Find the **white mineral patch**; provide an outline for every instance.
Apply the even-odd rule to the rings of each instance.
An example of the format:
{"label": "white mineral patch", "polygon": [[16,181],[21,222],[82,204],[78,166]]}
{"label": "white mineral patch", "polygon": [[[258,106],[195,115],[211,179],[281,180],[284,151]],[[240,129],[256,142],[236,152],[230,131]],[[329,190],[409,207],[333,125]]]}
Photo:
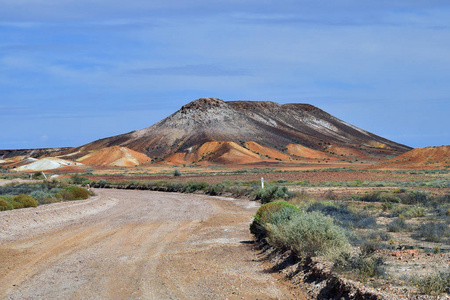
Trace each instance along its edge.
{"label": "white mineral patch", "polygon": [[57,158],[44,158],[32,162],[26,165],[21,166],[16,169],[16,170],[20,171],[31,170],[36,171],[40,171],[54,169],[59,168],[63,166],[76,165],[82,165],[81,163],[77,163],[70,161]]}

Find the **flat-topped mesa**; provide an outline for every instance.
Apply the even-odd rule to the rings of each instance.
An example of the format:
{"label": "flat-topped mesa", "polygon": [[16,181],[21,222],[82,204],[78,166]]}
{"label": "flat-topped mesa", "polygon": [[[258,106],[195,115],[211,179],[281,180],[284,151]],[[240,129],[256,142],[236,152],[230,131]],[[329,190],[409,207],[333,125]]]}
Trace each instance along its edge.
{"label": "flat-topped mesa", "polygon": [[323,112],[320,109],[310,104],[297,103],[283,104],[279,104],[275,102],[269,101],[228,101],[225,103],[238,110],[249,110],[247,111],[254,110],[270,111],[291,110],[309,112]]}
{"label": "flat-topped mesa", "polygon": [[310,112],[317,111],[317,110],[322,111],[322,110],[313,105],[309,104],[298,103],[290,103],[288,104],[283,104],[282,106],[283,108],[294,109],[300,109],[304,111]]}
{"label": "flat-topped mesa", "polygon": [[217,108],[222,107],[227,104],[222,100],[217,98],[200,98],[198,99],[193,101],[185,105],[181,108],[181,112],[186,112],[190,110],[207,110],[211,108]]}
{"label": "flat-topped mesa", "polygon": [[236,109],[245,110],[255,110],[260,109],[277,108],[281,107],[281,105],[277,103],[269,101],[227,101],[226,103]]}
{"label": "flat-topped mesa", "polygon": [[[328,157],[337,160],[358,158],[367,161],[398,155],[407,151],[411,148],[377,136],[347,123],[310,104],[280,104],[269,101],[226,101],[216,98],[200,98],[187,104],[166,118],[149,127],[128,133],[99,140],[72,150],[86,154],[90,151],[112,146],[121,146],[143,153],[148,157],[156,161],[176,155],[186,157],[186,148],[194,152],[201,148],[205,143],[216,142],[228,142],[236,144],[240,147],[245,144],[262,160],[278,158],[282,160],[291,162],[303,157],[306,147],[310,153],[316,153],[318,158]],[[227,155],[233,156],[237,150],[232,147]],[[186,158],[186,163],[196,163],[200,160],[193,160]],[[210,162],[223,163],[210,156]],[[251,142],[258,143],[253,149],[249,146]],[[273,154],[274,149],[283,153]]]}

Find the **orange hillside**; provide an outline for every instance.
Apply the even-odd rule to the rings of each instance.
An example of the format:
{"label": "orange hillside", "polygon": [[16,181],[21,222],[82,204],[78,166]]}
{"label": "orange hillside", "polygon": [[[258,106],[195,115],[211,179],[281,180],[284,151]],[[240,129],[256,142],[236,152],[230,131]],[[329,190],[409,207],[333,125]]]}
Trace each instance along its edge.
{"label": "orange hillside", "polygon": [[244,144],[246,148],[269,159],[290,160],[291,160],[291,157],[275,149],[268,147],[261,146],[261,145],[255,142],[251,141]]}
{"label": "orange hillside", "polygon": [[249,150],[244,148],[233,142],[221,142],[216,141],[212,142],[207,142],[201,145],[197,150],[189,149],[185,152],[181,153],[179,152],[169,156],[166,159],[167,162],[175,164],[196,163],[201,163],[205,164],[210,163],[231,164],[242,164],[256,162],[261,160],[257,154],[252,152]]}
{"label": "orange hillside", "polygon": [[316,150],[297,144],[289,144],[286,146],[288,150],[287,151],[289,154],[294,155],[299,157],[317,159],[322,159],[332,157],[332,155]]}
{"label": "orange hillside", "polygon": [[95,165],[116,166],[120,166],[122,167],[139,165],[151,161],[151,159],[145,155],[139,152],[129,149],[125,147],[115,146],[107,147],[91,153],[80,158],[77,160],[80,162],[87,165]]}
{"label": "orange hillside", "polygon": [[385,162],[373,165],[366,169],[434,169],[439,168],[450,167],[450,147],[448,144],[447,146],[433,147],[418,148],[414,149],[396,157]]}

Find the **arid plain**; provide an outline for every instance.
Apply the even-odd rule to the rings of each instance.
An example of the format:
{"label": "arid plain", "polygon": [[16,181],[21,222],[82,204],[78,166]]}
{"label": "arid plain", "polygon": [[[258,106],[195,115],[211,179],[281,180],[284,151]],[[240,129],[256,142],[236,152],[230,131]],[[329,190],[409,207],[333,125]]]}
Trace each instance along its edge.
{"label": "arid plain", "polygon": [[[57,298],[72,299],[99,298],[144,299],[327,299],[335,297],[370,299],[422,299],[448,296],[448,289],[425,290],[419,279],[448,273],[450,261],[449,201],[450,189],[450,146],[414,149],[379,137],[342,121],[308,104],[280,105],[271,102],[224,101],[213,98],[202,98],[186,105],[172,115],[151,127],[69,148],[0,150],[1,187],[58,183],[88,187],[94,192],[86,201],[44,201],[39,207],[0,211],[1,297],[9,299]],[[285,201],[307,212],[318,211],[346,230],[354,254],[371,247],[366,257],[378,258],[380,273],[364,274],[361,268],[337,271],[321,260],[305,266],[305,260],[288,249],[277,249],[268,239],[258,240],[248,229],[261,203]],[[266,190],[283,191],[266,201]],[[262,177],[266,188],[261,189]],[[439,230],[437,238],[432,230]]]}

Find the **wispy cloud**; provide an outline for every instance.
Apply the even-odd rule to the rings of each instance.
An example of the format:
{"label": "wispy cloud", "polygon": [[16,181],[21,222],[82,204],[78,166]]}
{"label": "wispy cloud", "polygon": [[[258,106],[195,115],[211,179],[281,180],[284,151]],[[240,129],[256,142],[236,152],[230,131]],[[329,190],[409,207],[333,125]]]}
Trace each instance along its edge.
{"label": "wispy cloud", "polygon": [[[32,132],[39,119],[43,129],[52,126],[44,120],[59,124],[63,122],[82,123],[85,129],[105,126],[103,133],[112,133],[105,128],[114,123],[115,131],[121,132],[119,126],[128,126],[123,130],[139,129],[150,125],[164,116],[161,110],[169,112],[196,98],[212,95],[223,99],[273,100],[281,103],[300,102],[315,104],[364,129],[375,129],[376,133],[392,132],[396,136],[419,130],[432,132],[439,128],[450,128],[449,119],[441,116],[449,113],[450,35],[450,2],[446,0],[376,0],[327,0],[245,1],[173,0],[161,1],[133,0],[125,4],[117,0],[0,0],[0,127],[8,127],[11,118],[19,119]],[[46,133],[54,143],[58,142],[58,133],[57,129]],[[427,114],[439,116],[425,120],[422,116]],[[146,118],[156,106],[160,111]],[[446,99],[432,106],[436,99]],[[136,109],[137,102],[145,106]],[[421,120],[420,129],[415,120]],[[16,130],[10,137],[21,133]]]}
{"label": "wispy cloud", "polygon": [[247,76],[252,75],[248,71],[241,69],[229,69],[220,67],[215,65],[201,64],[190,65],[176,66],[166,67],[146,68],[136,69],[129,71],[130,74],[160,76],[198,76],[202,77],[217,76]]}

